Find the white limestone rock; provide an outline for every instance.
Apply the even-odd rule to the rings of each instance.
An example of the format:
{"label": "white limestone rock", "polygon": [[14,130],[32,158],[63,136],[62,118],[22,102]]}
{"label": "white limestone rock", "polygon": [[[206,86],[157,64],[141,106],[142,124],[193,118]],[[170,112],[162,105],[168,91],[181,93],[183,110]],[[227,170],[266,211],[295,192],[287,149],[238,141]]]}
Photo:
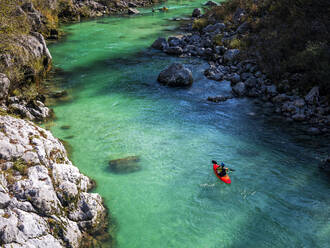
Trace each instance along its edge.
{"label": "white limestone rock", "polygon": [[97,194],[86,193],[93,185],[92,181],[87,177],[81,174],[68,158],[63,144],[50,133],[31,122],[9,116],[0,116],[0,243],[5,247],[79,247],[83,236],[102,229],[106,222],[106,211],[103,205],[101,197]]}

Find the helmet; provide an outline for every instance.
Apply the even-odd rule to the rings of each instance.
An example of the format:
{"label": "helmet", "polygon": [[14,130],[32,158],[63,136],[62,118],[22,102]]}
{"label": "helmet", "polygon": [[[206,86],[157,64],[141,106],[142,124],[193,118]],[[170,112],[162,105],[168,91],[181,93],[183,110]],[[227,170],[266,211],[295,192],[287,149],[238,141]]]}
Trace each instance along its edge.
{"label": "helmet", "polygon": [[214,164],[216,164],[218,163],[214,160],[212,160],[213,165]]}
{"label": "helmet", "polygon": [[226,165],[222,162],[221,165],[223,167]]}

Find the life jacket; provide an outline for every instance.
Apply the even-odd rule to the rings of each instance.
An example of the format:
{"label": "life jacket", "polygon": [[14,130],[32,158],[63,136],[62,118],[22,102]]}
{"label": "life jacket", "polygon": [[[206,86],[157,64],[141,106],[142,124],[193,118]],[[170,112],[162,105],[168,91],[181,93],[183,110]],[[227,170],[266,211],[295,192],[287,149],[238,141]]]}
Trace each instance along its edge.
{"label": "life jacket", "polygon": [[224,167],[220,166],[217,168],[217,174],[221,177],[225,176],[227,173],[226,174],[226,169]]}

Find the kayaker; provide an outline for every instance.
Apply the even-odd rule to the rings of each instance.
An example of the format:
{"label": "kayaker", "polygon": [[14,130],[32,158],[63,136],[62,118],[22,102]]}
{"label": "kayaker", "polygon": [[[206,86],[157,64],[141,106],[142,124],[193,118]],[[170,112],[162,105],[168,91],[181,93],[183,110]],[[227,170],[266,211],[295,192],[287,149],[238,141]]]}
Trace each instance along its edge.
{"label": "kayaker", "polygon": [[[221,177],[227,176],[226,175],[229,170],[226,166],[225,168],[225,163],[224,165],[223,161],[217,169],[217,174]],[[212,162],[213,164],[217,164],[218,165],[216,161],[212,160]]]}

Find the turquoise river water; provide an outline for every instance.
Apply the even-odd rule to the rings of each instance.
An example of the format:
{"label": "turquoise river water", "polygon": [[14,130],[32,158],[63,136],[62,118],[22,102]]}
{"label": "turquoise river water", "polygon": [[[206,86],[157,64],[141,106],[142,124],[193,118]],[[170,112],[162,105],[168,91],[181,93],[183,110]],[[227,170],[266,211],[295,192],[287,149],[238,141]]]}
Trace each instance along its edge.
{"label": "turquoise river water", "polygon": [[[116,246],[122,248],[141,248],[178,247],[182,248],[251,247],[330,247],[330,212],[329,181],[317,168],[317,161],[330,150],[324,139],[307,137],[278,121],[250,99],[232,99],[220,104],[207,102],[206,97],[229,93],[230,89],[228,82],[219,83],[206,79],[203,75],[203,70],[208,67],[206,62],[196,58],[179,58],[167,56],[149,47],[158,36],[168,36],[177,32],[178,23],[168,19],[191,14],[193,8],[201,6],[202,1],[170,1],[165,4],[171,8],[167,13],[152,13],[150,9],[142,9],[142,15],[131,17],[107,17],[62,27],[69,34],[64,40],[50,46],[55,68],[62,69],[57,74],[58,86],[70,92],[72,101],[59,103],[53,106],[57,117],[52,129],[56,136],[68,141],[73,147],[72,160],[82,171],[97,182],[96,192],[102,195],[114,221]],[[188,89],[172,89],[158,85],[156,80],[159,72],[174,60],[183,63],[193,71],[194,85]],[[118,175],[107,168],[109,159],[123,158],[131,155],[140,156],[141,171]],[[225,185],[216,178],[211,168],[211,159],[222,161],[237,171],[231,173],[232,185]],[[63,125],[69,125],[71,129],[62,129]]]}

